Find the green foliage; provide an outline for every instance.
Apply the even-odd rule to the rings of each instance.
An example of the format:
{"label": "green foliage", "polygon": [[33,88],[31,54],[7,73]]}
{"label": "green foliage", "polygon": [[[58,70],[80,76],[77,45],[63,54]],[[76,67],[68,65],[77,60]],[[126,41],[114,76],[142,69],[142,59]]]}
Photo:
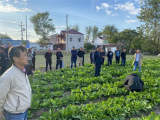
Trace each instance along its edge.
{"label": "green foliage", "polygon": [[108,39],[110,43],[116,43],[118,40],[117,41],[116,37],[118,34],[118,29],[114,26],[116,25],[106,25],[104,29],[103,30],[103,35],[107,37],[107,41]]}
{"label": "green foliage", "polygon": [[87,51],[94,49],[94,45],[90,43],[86,43],[85,42],[84,47]]}
{"label": "green foliage", "polygon": [[0,39],[12,39],[9,35],[0,33]]}
{"label": "green foliage", "polygon": [[[141,10],[140,15],[136,17],[141,21],[139,22],[144,22],[145,24],[143,26],[144,31],[145,29],[145,33],[148,38],[151,42],[152,43],[154,52],[153,52],[155,55],[155,50],[157,50],[159,45],[158,38],[160,37],[159,35],[160,31],[159,33],[160,27],[160,1],[158,0],[143,0],[143,2],[141,2],[140,6]],[[152,39],[153,37],[153,41]]]}
{"label": "green foliage", "polygon": [[30,18],[31,23],[33,23],[34,29],[37,35],[41,35],[39,36],[41,37],[39,41],[40,41],[40,43],[42,46],[47,44],[45,43],[49,40],[48,37],[49,34],[55,32],[55,28],[53,22],[52,23],[52,19],[49,18],[49,13],[47,12],[43,13],[38,13]]}
{"label": "green foliage", "polygon": [[[131,48],[131,43],[132,43],[132,46],[135,47],[136,46],[137,48],[137,45],[135,45],[135,41],[140,39],[136,37],[138,37],[138,32],[137,34],[136,30],[126,29],[124,30],[119,33],[122,44],[123,42],[124,44],[129,51]],[[133,44],[132,42],[133,41]]]}
{"label": "green foliage", "polygon": [[95,25],[92,29],[92,43],[96,42],[94,41],[98,35],[98,27],[96,26]]}
{"label": "green foliage", "polygon": [[80,29],[78,24],[75,25],[71,28],[75,30],[77,31],[81,30]]}
{"label": "green foliage", "polygon": [[29,44],[28,43],[27,41],[23,40],[22,39],[22,44],[25,45]]}
{"label": "green foliage", "polygon": [[91,26],[87,26],[89,27],[86,27],[85,32],[86,30],[86,42],[89,42],[91,35],[92,31],[92,27]]}
{"label": "green foliage", "polygon": [[[160,60],[143,60],[143,66],[142,73],[136,72],[141,78],[144,82],[144,90],[139,93],[135,92],[133,93],[129,92],[123,87],[123,83],[127,75],[133,73],[133,66],[129,65],[134,61],[127,61],[126,67],[122,67],[115,65],[115,61],[112,66],[102,66],[101,73],[101,77],[94,77],[94,68],[92,64],[85,64],[85,67],[81,67],[73,69],[66,68],[54,71],[50,71],[43,73],[39,71],[35,71],[34,78],[30,78],[30,81],[33,93],[32,98],[32,102],[31,106],[29,110],[29,118],[32,118],[33,114],[37,111],[43,108],[47,112],[43,112],[39,120],[55,120],[60,119],[67,120],[71,119],[94,120],[99,120],[103,119],[110,120],[125,120],[126,117],[130,117],[133,115],[140,115],[141,112],[146,112],[153,109],[153,105],[160,105],[160,81],[159,74]],[[152,114],[150,118],[154,118]],[[141,119],[144,120],[151,120],[149,119]],[[99,103],[95,101],[100,100]]]}

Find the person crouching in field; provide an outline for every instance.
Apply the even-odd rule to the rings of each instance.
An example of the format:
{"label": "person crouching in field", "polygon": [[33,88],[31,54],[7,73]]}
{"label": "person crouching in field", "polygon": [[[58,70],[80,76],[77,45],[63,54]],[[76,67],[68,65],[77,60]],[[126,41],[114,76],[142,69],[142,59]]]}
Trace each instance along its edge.
{"label": "person crouching in field", "polygon": [[142,54],[140,49],[137,49],[136,54],[135,52],[133,64],[134,66],[133,71],[136,71],[137,66],[140,73],[141,72],[142,62],[143,58],[143,54]]}
{"label": "person crouching in field", "polygon": [[133,91],[139,92],[144,89],[143,88],[144,83],[138,75],[134,73],[130,74],[132,75],[127,76],[126,80],[124,82],[124,86],[128,91],[135,92]]}
{"label": "person crouching in field", "polygon": [[10,47],[8,54],[9,53],[8,57],[11,62],[12,62],[12,66],[0,77],[0,120],[3,120],[5,117],[5,120],[27,120],[28,109],[30,108],[31,104],[31,88],[28,77],[26,74],[24,66],[25,66],[28,64],[28,60],[27,51],[25,47],[21,46]]}

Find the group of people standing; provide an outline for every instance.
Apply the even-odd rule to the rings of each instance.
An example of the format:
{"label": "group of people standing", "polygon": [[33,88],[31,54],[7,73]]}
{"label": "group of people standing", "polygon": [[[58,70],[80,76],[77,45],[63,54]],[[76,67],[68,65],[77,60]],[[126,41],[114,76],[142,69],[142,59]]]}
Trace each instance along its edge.
{"label": "group of people standing", "polygon": [[[95,69],[95,77],[100,76],[100,73],[101,65],[104,65],[105,54],[104,50],[101,50],[101,46],[97,46],[97,51],[93,52],[95,51],[93,49],[92,52],[91,51],[90,56],[91,64],[94,63]],[[133,71],[136,71],[137,66],[139,70],[140,73],[141,71],[142,62],[143,58],[143,54],[142,54],[140,49],[137,49],[135,54],[134,57],[133,65],[134,65]],[[118,48],[117,49],[115,52],[116,65],[117,64],[119,64],[120,60],[120,55],[121,57],[121,61],[122,59],[121,66],[125,66],[126,62],[126,50],[124,47],[122,54]],[[107,66],[111,65],[112,64],[113,56],[113,51],[112,53],[111,49],[109,49],[107,55],[106,55],[108,60],[108,64]]]}
{"label": "group of people standing", "polygon": [[[0,76],[7,70],[12,66],[12,64],[10,60],[9,59],[8,53],[9,49],[13,46],[9,43],[8,42],[7,47],[3,44],[0,45]],[[28,68],[32,70],[32,69],[35,70],[35,58],[36,60],[35,55],[36,55],[34,49],[32,48],[30,49],[28,49],[27,52],[28,59],[28,63],[25,68],[26,68],[27,71],[28,69]]]}
{"label": "group of people standing", "polygon": [[2,75],[7,69],[11,67],[12,64],[11,63],[8,56],[8,53],[9,49],[13,46],[9,43],[8,42],[7,47],[3,44],[0,45],[0,75]]}

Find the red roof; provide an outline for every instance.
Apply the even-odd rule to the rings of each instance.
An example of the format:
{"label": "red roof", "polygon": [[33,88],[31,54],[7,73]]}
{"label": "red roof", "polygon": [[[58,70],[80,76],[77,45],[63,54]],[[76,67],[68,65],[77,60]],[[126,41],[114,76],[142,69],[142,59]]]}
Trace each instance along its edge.
{"label": "red roof", "polygon": [[[68,31],[68,33],[69,34],[77,34],[84,35],[84,34],[72,29]],[[61,31],[61,33],[66,34],[67,32],[67,31]]]}
{"label": "red roof", "polygon": [[113,43],[115,44],[110,44],[105,47],[118,47],[123,43]]}

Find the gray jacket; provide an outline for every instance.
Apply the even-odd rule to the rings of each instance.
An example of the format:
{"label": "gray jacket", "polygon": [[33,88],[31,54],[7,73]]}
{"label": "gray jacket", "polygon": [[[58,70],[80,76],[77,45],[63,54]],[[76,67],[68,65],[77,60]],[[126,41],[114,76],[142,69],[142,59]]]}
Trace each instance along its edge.
{"label": "gray jacket", "polygon": [[138,75],[134,73],[130,74],[132,75],[127,76],[126,80],[124,81],[124,85],[128,85],[131,90],[134,89],[138,89],[143,90],[143,87],[144,83]]}

